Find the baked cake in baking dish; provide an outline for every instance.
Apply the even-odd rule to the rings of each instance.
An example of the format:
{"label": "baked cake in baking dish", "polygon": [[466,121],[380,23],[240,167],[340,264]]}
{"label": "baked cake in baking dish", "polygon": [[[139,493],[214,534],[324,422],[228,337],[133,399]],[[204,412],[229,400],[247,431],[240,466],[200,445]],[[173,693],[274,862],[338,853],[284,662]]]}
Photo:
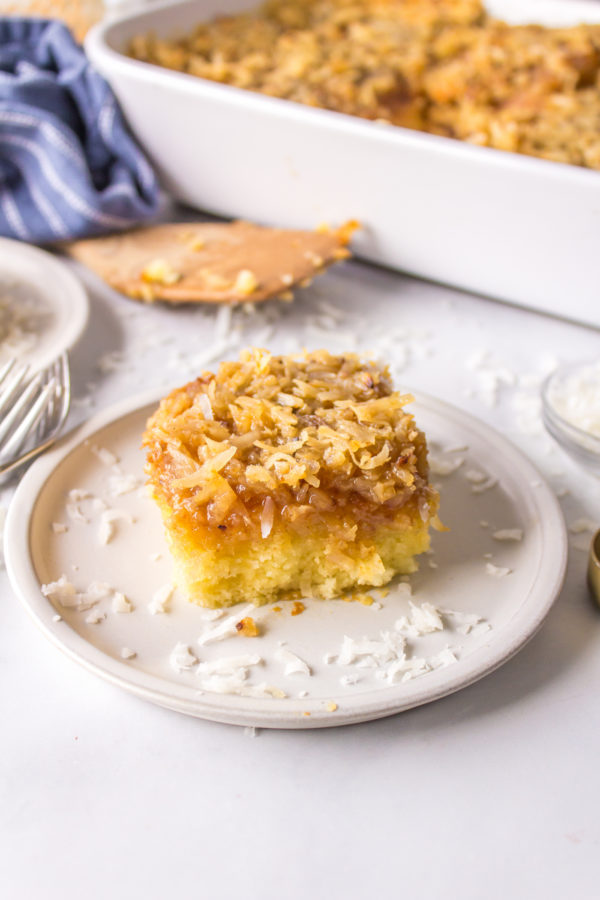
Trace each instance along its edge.
{"label": "baked cake in baking dish", "polygon": [[428,482],[426,438],[404,406],[413,398],[393,391],[388,369],[350,353],[339,357],[322,350],[297,356],[274,356],[265,350],[247,349],[236,362],[222,362],[216,374],[208,372],[167,396],[148,422],[143,441],[147,451],[146,469],[154,496],[160,508],[176,567],[177,580],[193,602],[210,607],[229,606],[241,601],[264,603],[283,597],[313,596],[326,599],[360,586],[382,586],[398,573],[407,574],[417,569],[415,557],[429,548],[429,526],[437,520],[438,494]]}
{"label": "baked cake in baking dish", "polygon": [[600,170],[600,24],[578,24],[573,27],[550,28],[535,24],[509,25],[488,14],[481,0],[270,0],[251,12],[220,16],[171,41],[151,34],[134,36],[128,52],[135,58],[214,81],[309,105],[505,150]]}

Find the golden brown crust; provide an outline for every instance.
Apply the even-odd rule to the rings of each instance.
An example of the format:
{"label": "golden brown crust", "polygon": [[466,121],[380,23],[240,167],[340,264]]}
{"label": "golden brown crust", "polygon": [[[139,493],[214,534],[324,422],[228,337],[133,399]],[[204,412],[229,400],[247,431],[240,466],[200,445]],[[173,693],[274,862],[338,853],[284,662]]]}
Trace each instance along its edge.
{"label": "golden brown crust", "polygon": [[198,27],[190,36],[172,42],[149,35],[134,38],[129,51],[136,58],[190,74],[310,105],[456,138],[474,143],[600,170],[600,25],[581,25],[571,28],[545,28],[538,25],[511,26],[488,17],[480,0],[272,0],[253,13],[224,17]]}
{"label": "golden brown crust", "polygon": [[192,527],[203,527],[215,533],[268,534],[277,522],[299,532],[316,527],[334,527],[352,541],[358,531],[364,533],[384,522],[410,527],[415,517],[422,523],[436,514],[437,494],[428,484],[426,440],[403,405],[413,398],[393,391],[387,369],[352,354],[333,356],[326,351],[287,357],[272,356],[266,350],[244,350],[238,362],[222,363],[216,375],[206,371],[199,379],[171,393],[148,422],[143,442],[147,449],[147,472],[160,505]]}
{"label": "golden brown crust", "polygon": [[240,221],[231,223],[175,223],[147,227],[117,235],[77,241],[66,245],[65,249],[71,256],[89,267],[113,288],[131,297],[145,301],[162,300],[177,303],[197,302],[224,303],[255,302],[286,294],[297,285],[301,285],[333,263],[350,255],[346,247],[353,223],[338,230],[300,231],[267,228]]}

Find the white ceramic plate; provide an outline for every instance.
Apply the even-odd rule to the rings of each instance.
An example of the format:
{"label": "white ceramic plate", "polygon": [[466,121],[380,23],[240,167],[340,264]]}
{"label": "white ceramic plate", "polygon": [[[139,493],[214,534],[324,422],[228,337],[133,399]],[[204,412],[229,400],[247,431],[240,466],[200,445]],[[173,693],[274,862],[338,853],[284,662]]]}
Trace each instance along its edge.
{"label": "white ceramic plate", "polygon": [[83,286],[62,261],[50,253],[17,241],[0,237],[0,364],[13,355],[27,362],[35,369],[43,368],[64,351],[70,349],[80,337],[87,323],[89,310],[87,294]]}
{"label": "white ceramic plate", "polygon": [[[367,653],[356,664],[340,665],[334,660],[345,636],[381,641],[410,610],[406,582],[393,585],[386,597],[376,590],[370,592],[376,603],[307,601],[304,613],[292,617],[290,603],[282,603],[280,613],[268,605],[251,613],[262,628],[259,638],[236,636],[200,647],[197,638],[220,623],[207,621],[206,612],[174,594],[170,613],[153,615],[147,605],[156,591],[170,581],[171,569],[159,515],[143,487],[141,436],[146,417],[156,404],[147,397],[105,412],[71,434],[33,466],[20,485],[7,516],[5,550],[12,587],[40,627],[58,647],[93,672],[143,698],[190,715],[235,724],[298,728],[349,724],[389,715],[449,694],[488,674],[516,653],[538,629],[562,585],[566,561],[566,534],[559,505],[532,465],[498,433],[459,410],[427,396],[417,396],[416,418],[428,435],[434,457],[448,468],[464,460],[452,474],[436,477],[442,492],[442,518],[451,531],[434,535],[433,554],[422,558],[420,571],[410,579],[415,605],[428,602],[459,615],[444,615],[445,630],[407,640],[407,655],[431,662],[449,645],[457,661],[403,682],[382,681],[383,667],[370,667]],[[203,684],[199,666],[176,672],[168,658],[176,643],[183,642],[204,664],[241,654],[258,654],[263,662],[251,668],[247,686],[265,683],[286,692],[283,698],[214,693]],[[116,613],[108,600],[85,612],[55,606],[41,594],[40,585],[56,580],[62,573],[81,591],[97,579],[125,593],[135,608],[131,613]],[[286,675],[280,657],[281,643],[308,664],[311,674]],[[101,543],[101,519],[107,507],[123,515],[112,523],[115,533],[108,544]],[[521,529],[523,540],[499,540],[492,535],[506,529]],[[99,459],[96,448],[109,449],[119,460],[116,470],[110,458]],[[462,613],[480,617],[479,624],[470,631]],[[105,616],[95,625],[85,620],[95,612]],[[135,658],[122,659],[123,648],[136,652]],[[87,495],[68,495],[75,488]],[[68,528],[57,532],[52,523]]]}

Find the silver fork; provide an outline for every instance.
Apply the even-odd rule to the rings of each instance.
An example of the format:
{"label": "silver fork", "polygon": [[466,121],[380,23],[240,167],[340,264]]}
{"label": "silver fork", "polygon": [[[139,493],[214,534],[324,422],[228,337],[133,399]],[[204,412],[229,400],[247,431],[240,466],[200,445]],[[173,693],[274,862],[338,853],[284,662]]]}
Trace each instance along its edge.
{"label": "silver fork", "polygon": [[0,482],[5,481],[17,471],[51,446],[56,439],[66,419],[70,404],[70,377],[67,353],[63,354],[45,369],[31,376],[28,366],[11,359],[0,369]]}

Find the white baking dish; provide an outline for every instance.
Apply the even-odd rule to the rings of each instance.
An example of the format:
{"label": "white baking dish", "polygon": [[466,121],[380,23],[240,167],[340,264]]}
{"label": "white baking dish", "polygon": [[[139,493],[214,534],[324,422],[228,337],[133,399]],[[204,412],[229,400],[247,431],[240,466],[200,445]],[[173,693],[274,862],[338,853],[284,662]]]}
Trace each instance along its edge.
{"label": "white baking dish", "polygon": [[[600,173],[467,144],[263,96],[128,59],[123,53],[132,35],[152,31],[164,37],[188,31],[200,20],[257,6],[257,0],[188,0],[182,3],[168,3],[98,25],[87,37],[86,48],[95,66],[110,80],[132,127],[158,169],[165,187],[177,198],[205,211],[290,227],[313,227],[321,221],[336,223],[355,217],[365,225],[355,242],[356,252],[364,258],[436,281],[600,326]],[[494,15],[516,22],[530,21],[552,25],[600,21],[600,4],[583,0],[492,0],[487,6]]]}

